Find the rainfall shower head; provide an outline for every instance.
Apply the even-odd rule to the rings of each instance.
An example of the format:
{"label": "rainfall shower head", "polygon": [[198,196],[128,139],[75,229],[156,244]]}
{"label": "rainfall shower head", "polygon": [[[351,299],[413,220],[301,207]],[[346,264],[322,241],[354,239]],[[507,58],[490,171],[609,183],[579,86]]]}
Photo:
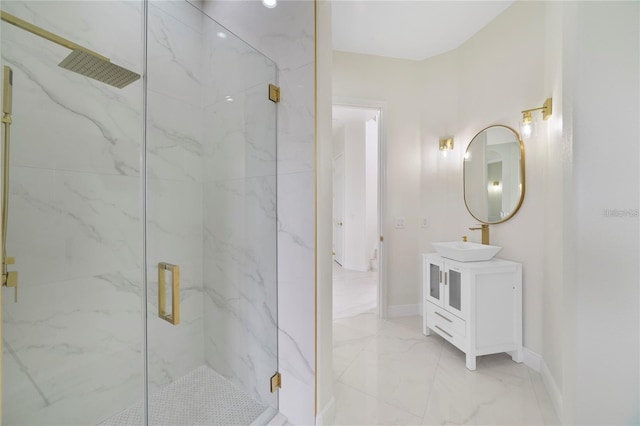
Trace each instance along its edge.
{"label": "rainfall shower head", "polygon": [[100,81],[118,88],[122,88],[139,79],[141,75],[122,67],[114,64],[106,60],[81,50],[73,50],[58,66],[93,79]]}
{"label": "rainfall shower head", "polygon": [[63,68],[102,82],[118,88],[122,88],[139,79],[140,75],[127,69],[111,63],[109,59],[86,48],[23,20],[8,13],[0,10],[0,18],[3,20],[24,30],[72,50],[72,52],[58,65]]}

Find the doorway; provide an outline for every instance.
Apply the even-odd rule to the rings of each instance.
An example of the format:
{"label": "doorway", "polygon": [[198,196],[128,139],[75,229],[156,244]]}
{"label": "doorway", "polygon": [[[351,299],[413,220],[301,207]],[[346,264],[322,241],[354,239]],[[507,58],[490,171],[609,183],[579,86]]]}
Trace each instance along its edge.
{"label": "doorway", "polygon": [[367,312],[380,312],[380,254],[381,248],[380,233],[380,124],[381,112],[379,107],[344,105],[335,104],[333,108],[333,227],[333,305],[334,319],[353,316]]}

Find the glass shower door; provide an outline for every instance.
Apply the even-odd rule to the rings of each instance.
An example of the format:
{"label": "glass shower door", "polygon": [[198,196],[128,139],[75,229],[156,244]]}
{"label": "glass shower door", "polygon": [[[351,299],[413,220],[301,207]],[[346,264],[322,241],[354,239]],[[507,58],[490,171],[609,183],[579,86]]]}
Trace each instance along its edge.
{"label": "glass shower door", "polygon": [[9,67],[12,81],[2,89],[5,101],[12,91],[11,108],[9,168],[9,194],[6,251],[8,272],[14,273],[9,284],[18,283],[17,301],[14,288],[2,287],[2,425],[94,425],[143,398],[143,348],[142,295],[143,284],[142,215],[140,161],[142,150],[142,85],[140,79],[121,89],[57,66],[72,50],[5,21],[7,13],[110,58],[112,62],[139,73],[142,69],[142,2],[1,1],[2,70]]}
{"label": "glass shower door", "polygon": [[235,424],[266,423],[277,409],[277,393],[271,393],[270,378],[277,372],[276,191],[276,104],[268,100],[269,84],[275,84],[277,77],[275,64],[186,1],[168,2],[149,3],[148,34],[147,151],[147,254],[148,312],[147,323],[149,424]]}

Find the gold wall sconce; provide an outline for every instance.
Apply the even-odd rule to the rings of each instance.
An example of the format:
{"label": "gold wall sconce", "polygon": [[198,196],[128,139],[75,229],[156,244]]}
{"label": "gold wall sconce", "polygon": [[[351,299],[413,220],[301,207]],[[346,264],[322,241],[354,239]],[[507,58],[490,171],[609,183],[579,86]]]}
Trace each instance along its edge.
{"label": "gold wall sconce", "polygon": [[520,125],[521,134],[524,139],[527,139],[536,135],[537,131],[535,122],[532,117],[532,112],[535,111],[541,110],[543,120],[547,120],[552,114],[552,98],[547,98],[541,107],[531,109],[523,110],[522,113],[523,114],[522,121]]}
{"label": "gold wall sconce", "polygon": [[454,142],[453,137],[444,137],[439,139],[439,150],[443,158],[446,158],[448,150],[449,151],[453,151],[454,147]]}

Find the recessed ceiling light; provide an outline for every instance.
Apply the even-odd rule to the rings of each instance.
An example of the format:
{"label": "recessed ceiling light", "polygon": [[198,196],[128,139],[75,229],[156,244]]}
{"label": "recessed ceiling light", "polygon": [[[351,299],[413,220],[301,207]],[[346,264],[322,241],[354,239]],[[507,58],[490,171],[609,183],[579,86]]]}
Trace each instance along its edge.
{"label": "recessed ceiling light", "polygon": [[220,38],[225,39],[227,38],[227,34],[223,32],[217,32],[217,36]]}
{"label": "recessed ceiling light", "polygon": [[263,5],[268,8],[275,8],[277,5],[277,0],[262,0]]}

